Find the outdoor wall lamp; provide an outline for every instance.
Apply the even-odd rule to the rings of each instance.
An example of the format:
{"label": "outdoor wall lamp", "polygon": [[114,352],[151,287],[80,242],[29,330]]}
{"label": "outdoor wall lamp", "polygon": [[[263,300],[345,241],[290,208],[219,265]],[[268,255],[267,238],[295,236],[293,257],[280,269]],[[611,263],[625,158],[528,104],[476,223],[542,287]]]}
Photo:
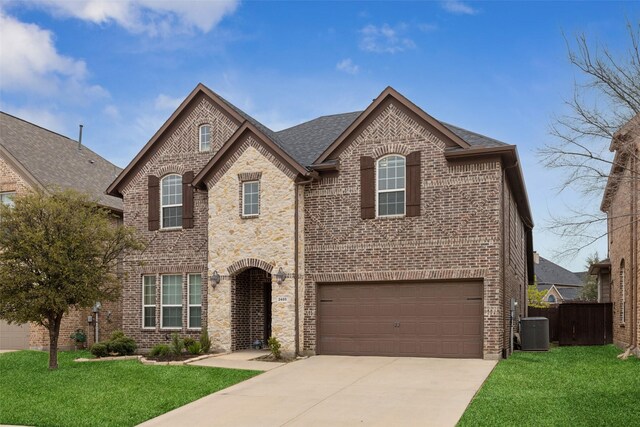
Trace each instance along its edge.
{"label": "outdoor wall lamp", "polygon": [[275,275],[276,280],[279,286],[280,285],[285,281],[286,275],[281,266],[278,271]]}
{"label": "outdoor wall lamp", "polygon": [[220,281],[221,278],[217,270],[216,271],[215,269],[210,278],[211,283],[213,287],[214,287],[221,282]]}

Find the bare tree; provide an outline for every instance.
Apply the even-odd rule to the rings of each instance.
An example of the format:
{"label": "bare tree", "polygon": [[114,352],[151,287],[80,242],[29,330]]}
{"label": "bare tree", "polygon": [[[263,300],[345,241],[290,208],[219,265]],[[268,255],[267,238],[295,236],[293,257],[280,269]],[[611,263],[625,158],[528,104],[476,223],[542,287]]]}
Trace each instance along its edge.
{"label": "bare tree", "polygon": [[[543,163],[548,168],[561,170],[565,177],[559,187],[560,192],[569,189],[575,190],[584,197],[585,207],[574,208],[562,216],[552,215],[547,227],[554,233],[562,237],[566,244],[560,255],[575,256],[580,251],[606,235],[606,215],[599,210],[600,202],[613,166],[616,161],[609,148],[615,134],[640,113],[640,23],[627,21],[628,46],[616,52],[607,46],[590,42],[584,34],[577,36],[573,42],[567,41],[568,59],[578,72],[578,79],[574,82],[574,96],[566,102],[569,113],[554,118],[550,131],[556,142],[539,150]],[[637,173],[625,174],[623,179],[637,180]],[[614,166],[626,169],[626,162]]]}

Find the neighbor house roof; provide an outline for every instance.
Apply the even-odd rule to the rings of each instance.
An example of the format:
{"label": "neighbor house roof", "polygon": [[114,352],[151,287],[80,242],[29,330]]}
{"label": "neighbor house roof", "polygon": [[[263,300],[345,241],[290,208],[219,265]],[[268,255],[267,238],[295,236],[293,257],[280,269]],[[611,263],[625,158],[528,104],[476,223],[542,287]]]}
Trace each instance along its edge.
{"label": "neighbor house roof", "polygon": [[3,112],[0,112],[0,145],[4,156],[32,185],[47,190],[56,188],[65,189],[73,189],[87,193],[101,205],[122,212],[122,199],[105,194],[106,189],[120,172],[119,168],[85,146],[80,146],[79,142]]}
{"label": "neighbor house roof", "polygon": [[540,256],[539,259],[539,263],[534,265],[534,270],[539,286],[544,284],[555,285],[564,285],[577,286],[581,287],[584,284],[581,276],[566,269],[555,263]]}

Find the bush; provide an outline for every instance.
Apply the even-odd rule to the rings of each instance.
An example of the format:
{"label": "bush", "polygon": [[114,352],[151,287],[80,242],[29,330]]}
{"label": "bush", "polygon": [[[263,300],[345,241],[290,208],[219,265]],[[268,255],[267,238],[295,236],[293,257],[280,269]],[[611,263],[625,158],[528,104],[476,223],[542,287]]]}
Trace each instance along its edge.
{"label": "bush", "polygon": [[132,355],[138,347],[135,342],[132,338],[124,336],[125,337],[113,339],[106,343],[109,353],[115,353],[122,356],[125,355]]}
{"label": "bush", "polygon": [[154,357],[166,357],[170,355],[171,353],[171,349],[168,345],[162,344],[158,344],[153,347],[149,352],[149,356]]}
{"label": "bush", "polygon": [[90,351],[94,356],[99,357],[104,357],[109,356],[109,351],[107,345],[104,343],[95,343],[90,349]]}
{"label": "bush", "polygon": [[211,347],[211,343],[208,332],[206,326],[204,326],[201,331],[199,342],[201,347],[201,351],[204,353],[209,353]]}
{"label": "bush", "polygon": [[188,347],[192,345],[192,344],[196,342],[196,341],[194,338],[190,337],[186,337],[182,339],[184,340],[183,341],[184,347],[188,349]]}
{"label": "bush", "polygon": [[281,344],[278,339],[274,336],[273,336],[268,339],[268,345],[271,352],[271,353],[275,359],[279,360],[281,357]]}
{"label": "bush", "polygon": [[188,346],[187,345],[187,349],[190,354],[197,355],[202,353],[202,349],[199,341],[192,340],[194,341]]}
{"label": "bush", "polygon": [[184,341],[180,339],[178,333],[173,333],[171,337],[171,349],[172,353],[176,355],[180,355],[182,352],[184,348]]}

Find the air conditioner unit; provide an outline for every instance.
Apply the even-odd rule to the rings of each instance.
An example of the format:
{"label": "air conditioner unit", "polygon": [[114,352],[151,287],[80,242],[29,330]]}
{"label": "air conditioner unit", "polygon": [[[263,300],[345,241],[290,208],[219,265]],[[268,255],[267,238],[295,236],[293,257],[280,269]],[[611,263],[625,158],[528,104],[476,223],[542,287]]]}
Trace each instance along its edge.
{"label": "air conditioner unit", "polygon": [[545,317],[528,317],[526,318],[522,318],[520,322],[521,348],[524,351],[549,351],[549,320]]}

